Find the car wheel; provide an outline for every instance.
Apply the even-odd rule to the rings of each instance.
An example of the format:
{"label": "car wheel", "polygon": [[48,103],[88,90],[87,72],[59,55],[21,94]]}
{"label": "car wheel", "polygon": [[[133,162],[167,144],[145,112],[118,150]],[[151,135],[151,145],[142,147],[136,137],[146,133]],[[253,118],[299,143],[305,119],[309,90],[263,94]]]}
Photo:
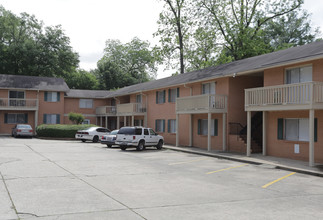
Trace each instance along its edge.
{"label": "car wheel", "polygon": [[86,142],[86,140],[85,139],[81,139],[82,142]]}
{"label": "car wheel", "polygon": [[135,148],[139,151],[141,151],[145,149],[144,142],[145,141],[140,141],[137,147]]}
{"label": "car wheel", "polygon": [[163,145],[163,141],[161,140],[159,140],[158,145],[157,143],[156,147],[158,150],[162,149]]}
{"label": "car wheel", "polygon": [[15,132],[14,134],[14,138],[17,138],[17,134]]}
{"label": "car wheel", "polygon": [[113,146],[111,144],[107,144],[107,147],[110,148]]}
{"label": "car wheel", "polygon": [[93,138],[93,142],[96,143],[99,141],[99,137],[98,136],[94,136]]}
{"label": "car wheel", "polygon": [[125,151],[126,150],[126,146],[120,146],[121,150]]}

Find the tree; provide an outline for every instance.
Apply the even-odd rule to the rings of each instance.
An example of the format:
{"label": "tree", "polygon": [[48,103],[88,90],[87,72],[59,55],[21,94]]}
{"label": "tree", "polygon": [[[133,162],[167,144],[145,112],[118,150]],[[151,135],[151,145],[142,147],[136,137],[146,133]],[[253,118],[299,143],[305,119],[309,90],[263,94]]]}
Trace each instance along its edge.
{"label": "tree", "polygon": [[81,124],[84,120],[85,119],[83,115],[80,113],[78,113],[70,112],[68,115],[69,120],[73,122],[75,124]]}
{"label": "tree", "polygon": [[100,89],[106,89],[108,90],[131,85],[148,81],[155,78],[157,70],[156,65],[157,59],[154,50],[150,48],[150,44],[146,41],[142,41],[138,38],[133,38],[129,43],[123,44],[118,40],[107,40],[106,47],[104,51],[104,55],[99,61],[97,65],[97,69],[94,71],[99,81],[100,85]]}
{"label": "tree", "polygon": [[70,89],[81,89],[92,90],[99,89],[99,84],[98,80],[94,74],[81,69],[76,70],[76,71],[69,73],[66,74],[65,80]]}
{"label": "tree", "polygon": [[188,5],[189,0],[162,0],[165,2],[164,9],[160,14],[158,22],[158,31],[153,36],[160,36],[161,48],[161,52],[162,56],[168,58],[168,66],[172,66],[173,68],[178,65],[177,61],[174,66],[172,63],[173,59],[179,59],[180,73],[185,73],[185,45],[189,38],[189,29],[192,24],[190,20],[189,11],[188,12],[189,6]]}
{"label": "tree", "polygon": [[73,51],[70,45],[70,40],[64,33],[61,26],[44,27],[43,23],[38,21],[35,16],[31,16],[26,13],[22,13],[19,17],[1,7],[0,5],[0,74],[16,74],[23,75],[44,76],[63,77],[68,73],[75,71],[79,63],[78,54]]}
{"label": "tree", "polygon": [[238,1],[230,0],[220,0],[216,1],[212,0],[202,0],[198,2],[198,10],[197,15],[203,18],[206,29],[213,29],[218,35],[218,39],[222,41],[223,48],[228,55],[232,57],[233,60],[237,60],[270,52],[271,48],[269,44],[264,41],[264,34],[263,29],[266,24],[274,19],[288,14],[299,8],[303,4],[303,0],[289,0],[285,1],[277,0],[268,1],[260,0],[242,0]]}

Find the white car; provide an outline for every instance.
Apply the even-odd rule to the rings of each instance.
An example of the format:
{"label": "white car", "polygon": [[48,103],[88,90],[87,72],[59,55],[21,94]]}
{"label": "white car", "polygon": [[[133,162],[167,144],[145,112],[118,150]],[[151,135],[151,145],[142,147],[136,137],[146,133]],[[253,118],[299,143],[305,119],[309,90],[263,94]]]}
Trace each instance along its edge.
{"label": "white car", "polygon": [[162,149],[162,148],[164,141],[163,137],[157,134],[154,130],[150,128],[138,127],[121,127],[119,131],[116,138],[115,144],[120,146],[121,150],[125,150],[128,148],[135,148],[139,151],[144,150],[146,146],[154,146],[158,149]]}
{"label": "white car", "polygon": [[84,130],[78,130],[75,135],[75,138],[80,140],[83,142],[87,141],[88,140],[92,141],[95,143],[99,141],[99,137],[109,134],[109,130],[105,128],[101,127],[91,127]]}

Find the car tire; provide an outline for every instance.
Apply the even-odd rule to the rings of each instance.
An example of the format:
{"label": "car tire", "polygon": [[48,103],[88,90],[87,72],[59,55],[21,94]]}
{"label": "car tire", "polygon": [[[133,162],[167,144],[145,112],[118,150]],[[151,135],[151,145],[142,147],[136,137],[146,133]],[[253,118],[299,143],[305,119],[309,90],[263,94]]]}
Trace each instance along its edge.
{"label": "car tire", "polygon": [[18,137],[16,133],[14,133],[14,138],[17,138]]}
{"label": "car tire", "polygon": [[122,145],[121,147],[120,145],[121,150],[125,151],[127,147]]}
{"label": "car tire", "polygon": [[86,140],[85,139],[81,139],[82,142],[86,142]]}
{"label": "car tire", "polygon": [[110,148],[113,146],[111,144],[107,144],[107,147]]}
{"label": "car tire", "polygon": [[140,141],[137,147],[136,146],[137,151],[141,151],[145,149],[144,142],[145,141]]}
{"label": "car tire", "polygon": [[98,136],[94,136],[93,138],[93,142],[96,143],[99,141],[99,137]]}
{"label": "car tire", "polygon": [[162,149],[163,145],[163,141],[161,140],[159,140],[158,144],[156,146],[157,149],[160,150]]}

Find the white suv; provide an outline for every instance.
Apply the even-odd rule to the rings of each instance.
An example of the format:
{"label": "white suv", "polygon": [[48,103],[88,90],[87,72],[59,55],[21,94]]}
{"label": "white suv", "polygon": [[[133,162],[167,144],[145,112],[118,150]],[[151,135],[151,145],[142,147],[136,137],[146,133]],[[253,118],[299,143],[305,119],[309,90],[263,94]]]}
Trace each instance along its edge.
{"label": "white suv", "polygon": [[157,149],[162,149],[162,148],[164,141],[163,137],[159,135],[150,128],[138,127],[121,127],[119,131],[116,138],[115,144],[120,146],[121,150],[126,150],[126,148],[134,147],[139,151],[144,150],[146,146],[156,146]]}

